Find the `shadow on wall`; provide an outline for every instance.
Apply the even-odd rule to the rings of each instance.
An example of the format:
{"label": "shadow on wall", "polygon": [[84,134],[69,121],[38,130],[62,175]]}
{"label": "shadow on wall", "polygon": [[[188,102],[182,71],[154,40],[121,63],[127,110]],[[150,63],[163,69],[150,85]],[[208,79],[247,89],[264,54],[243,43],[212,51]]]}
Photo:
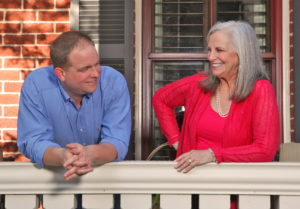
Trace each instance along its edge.
{"label": "shadow on wall", "polygon": [[[3,137],[4,140],[0,143],[0,161],[26,161],[24,162],[31,161],[27,158],[22,154],[20,152],[17,145],[17,138],[16,134],[13,134],[9,132],[6,132]],[[29,70],[21,70],[22,79],[25,80],[29,73],[33,71]]]}
{"label": "shadow on wall", "polygon": [[[20,153],[19,149],[18,149],[16,141],[17,141],[17,137],[13,134],[9,133],[5,133],[4,138],[4,139],[8,141],[9,142],[1,142],[0,145],[1,150],[0,151],[0,160],[2,161],[23,161],[27,162],[30,161],[30,160]],[[1,159],[2,156],[2,160]]]}

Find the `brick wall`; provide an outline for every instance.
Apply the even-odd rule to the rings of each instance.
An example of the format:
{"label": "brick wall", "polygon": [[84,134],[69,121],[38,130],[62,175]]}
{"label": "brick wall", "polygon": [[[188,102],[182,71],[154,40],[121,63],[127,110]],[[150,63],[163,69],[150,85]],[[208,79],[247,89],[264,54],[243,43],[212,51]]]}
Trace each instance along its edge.
{"label": "brick wall", "polygon": [[291,141],[295,141],[294,120],[294,74],[294,62],[293,43],[293,38],[294,40],[293,31],[293,0],[290,0],[289,2],[290,14],[289,12],[290,18],[290,22],[289,26],[290,34],[290,93],[291,91],[290,100],[290,106],[291,124]]}
{"label": "brick wall", "polygon": [[13,157],[17,160],[26,160],[18,151],[16,144],[17,132],[17,120],[18,106],[20,91],[24,79],[28,73],[37,68],[51,64],[49,57],[49,45],[61,32],[70,30],[70,0],[0,0],[0,145],[4,152],[4,157]]}

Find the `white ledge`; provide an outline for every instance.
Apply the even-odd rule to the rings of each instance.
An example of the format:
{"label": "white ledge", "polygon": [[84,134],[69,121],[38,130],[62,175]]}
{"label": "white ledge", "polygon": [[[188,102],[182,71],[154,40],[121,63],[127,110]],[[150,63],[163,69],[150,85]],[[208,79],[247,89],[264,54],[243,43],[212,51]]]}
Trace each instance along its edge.
{"label": "white ledge", "polygon": [[68,182],[63,179],[64,169],[57,167],[46,168],[42,169],[31,163],[9,162],[0,162],[0,194],[63,194],[86,193],[136,193],[180,194],[246,194],[291,195],[300,195],[300,163],[281,163],[277,162],[267,163],[233,163],[209,164],[195,168],[190,172],[186,174],[177,172],[174,168],[174,162],[168,161],[125,161],[110,163],[95,167],[93,172]]}

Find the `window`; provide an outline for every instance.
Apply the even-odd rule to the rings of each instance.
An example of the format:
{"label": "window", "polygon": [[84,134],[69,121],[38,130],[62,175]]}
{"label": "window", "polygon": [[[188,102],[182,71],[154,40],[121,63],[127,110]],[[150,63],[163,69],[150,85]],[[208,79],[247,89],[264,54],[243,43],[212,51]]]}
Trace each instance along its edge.
{"label": "window", "polygon": [[[280,20],[280,16],[281,1],[275,0],[143,0],[143,7],[143,100],[143,144],[142,151],[144,159],[155,147],[167,140],[161,133],[151,105],[151,98],[155,91],[166,84],[187,76],[194,74],[209,67],[206,56],[206,35],[210,27],[217,21],[242,20],[249,22],[257,33],[258,38],[266,67],[270,74],[271,80],[276,90],[280,111],[280,115],[282,115],[281,104],[281,44],[280,33],[281,29]],[[157,154],[156,159],[165,159],[169,158],[170,152],[169,147]],[[179,107],[177,111],[179,115],[181,110]]]}
{"label": "window", "polygon": [[[94,41],[99,52],[101,65],[107,65],[114,68],[123,74],[126,79],[131,97],[133,102],[133,16],[134,0],[128,0],[71,0],[71,11],[73,12],[71,16],[71,30],[79,30],[89,35]],[[132,159],[134,152],[130,149],[133,149],[133,133],[127,159]]]}

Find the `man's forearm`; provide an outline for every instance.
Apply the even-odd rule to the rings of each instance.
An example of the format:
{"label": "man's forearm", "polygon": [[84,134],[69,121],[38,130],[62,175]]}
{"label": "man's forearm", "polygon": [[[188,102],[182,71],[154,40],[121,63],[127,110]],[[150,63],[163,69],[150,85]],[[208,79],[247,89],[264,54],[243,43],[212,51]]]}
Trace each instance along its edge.
{"label": "man's forearm", "polygon": [[54,166],[63,165],[64,153],[65,149],[64,148],[54,147],[49,147],[45,152],[43,157],[43,161],[44,165],[52,165]]}
{"label": "man's forearm", "polygon": [[107,163],[113,161],[117,158],[117,151],[115,147],[112,144],[108,143],[105,143],[101,144],[91,145],[87,146],[87,151],[88,157],[90,160],[92,164],[102,164]]}

